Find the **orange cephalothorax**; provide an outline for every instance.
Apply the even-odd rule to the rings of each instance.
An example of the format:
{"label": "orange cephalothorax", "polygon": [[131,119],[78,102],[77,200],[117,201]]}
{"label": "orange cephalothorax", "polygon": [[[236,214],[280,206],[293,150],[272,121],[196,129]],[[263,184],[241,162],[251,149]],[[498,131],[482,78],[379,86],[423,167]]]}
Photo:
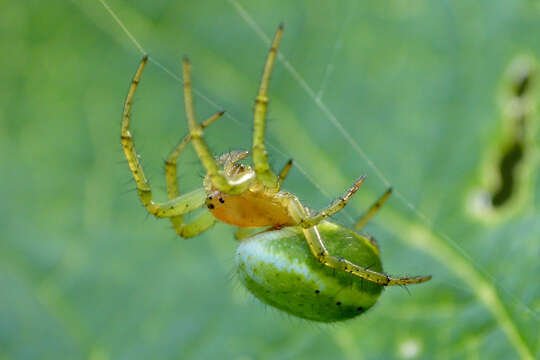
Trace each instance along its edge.
{"label": "orange cephalothorax", "polygon": [[206,199],[206,205],[213,215],[221,221],[240,227],[249,228],[253,228],[271,226],[276,227],[296,225],[296,223],[291,217],[280,193],[269,193],[262,191],[256,191],[248,190],[241,194],[237,195],[230,195],[217,191],[212,192]]}

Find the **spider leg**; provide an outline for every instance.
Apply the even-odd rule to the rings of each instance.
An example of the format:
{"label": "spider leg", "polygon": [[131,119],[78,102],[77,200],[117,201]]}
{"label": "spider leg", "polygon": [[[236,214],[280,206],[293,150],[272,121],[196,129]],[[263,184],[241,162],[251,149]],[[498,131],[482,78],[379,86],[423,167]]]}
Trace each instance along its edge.
{"label": "spider leg", "polygon": [[[168,196],[170,200],[172,200],[180,196],[177,181],[177,160],[180,154],[191,141],[191,137],[189,134],[185,136],[171,152],[165,162],[165,172]],[[206,210],[195,220],[189,224],[185,224],[183,220],[183,215],[179,215],[170,217],[170,220],[174,228],[178,235],[185,238],[194,236],[206,230],[214,224],[217,220]],[[214,115],[202,123],[201,124],[201,128],[203,129],[211,124],[222,116],[224,112],[223,111]]]}
{"label": "spider leg", "polygon": [[246,238],[266,230],[264,229],[266,228],[244,228],[238,227],[234,235],[235,239],[238,241],[240,241]]}
{"label": "spider leg", "polygon": [[392,188],[388,188],[386,192],[364,213],[356,223],[353,228],[356,230],[359,230],[368,223],[368,222],[377,212],[384,204],[391,194],[392,192]]}
{"label": "spider leg", "polygon": [[284,180],[285,180],[289,173],[293,164],[293,160],[291,158],[284,166],[281,171],[278,177],[278,189],[280,188]]}
{"label": "spider leg", "polygon": [[234,183],[229,183],[223,174],[219,170],[218,164],[212,155],[203,138],[203,133],[201,124],[197,123],[195,116],[193,103],[189,60],[186,57],[183,62],[183,70],[184,92],[185,107],[186,115],[190,132],[190,136],[196,152],[202,164],[206,170],[212,184],[215,188],[222,192],[229,194],[238,194],[243,192],[249,187],[251,178],[242,178],[238,181]]}
{"label": "spider leg", "polygon": [[148,212],[157,217],[169,217],[186,213],[195,210],[203,205],[206,197],[206,192],[202,188],[163,203],[158,203],[153,200],[150,184],[146,177],[138,155],[136,151],[132,136],[129,129],[131,116],[131,109],[136,90],[149,57],[144,56],[133,78],[125,101],[122,119],[121,132],[121,141],[126,158],[136,184],[139,197]]}
{"label": "spider leg", "polygon": [[304,228],[309,228],[319,223],[330,216],[336,213],[345,207],[352,196],[354,195],[365,179],[365,176],[361,176],[349,189],[347,189],[343,196],[337,199],[324,209],[314,214],[301,219],[299,225]]}
{"label": "spider leg", "polygon": [[283,32],[283,25],[281,24],[278,29],[273,40],[266,62],[263,73],[258,94],[255,100],[254,117],[253,148],[252,152],[254,169],[257,175],[258,181],[268,188],[275,188],[278,184],[278,179],[271,169],[268,163],[266,148],[264,142],[265,125],[268,102],[267,92],[269,84],[270,77],[277,53],[278,46]]}
{"label": "spider leg", "polygon": [[171,217],[171,222],[176,232],[180,237],[187,238],[193,237],[207,230],[216,223],[216,219],[209,211],[205,209],[196,219],[189,223],[184,223],[182,218],[178,219],[178,216]]}
{"label": "spider leg", "polygon": [[[170,153],[168,157],[165,162],[165,174],[166,178],[168,195],[169,199],[172,199],[179,196],[179,193],[177,181],[177,160],[180,154],[190,142],[192,137],[188,133],[177,145]],[[221,111],[208,119],[201,124],[201,129],[205,128],[214,122],[221,117],[224,113],[224,111]]]}
{"label": "spider leg", "polygon": [[[405,277],[399,278],[393,277],[355,264],[345,259],[331,255],[326,248],[326,247],[316,225],[311,227],[302,229],[308,245],[313,255],[319,262],[328,267],[347,272],[366,280],[385,286],[414,284],[424,282],[430,280],[432,276]],[[300,202],[297,198],[291,197],[289,208],[291,215],[296,219],[301,219],[307,217],[308,211]]]}
{"label": "spider leg", "polygon": [[424,282],[430,280],[431,276],[402,277],[400,278],[394,277],[366,268],[357,265],[345,259],[331,255],[326,248],[316,226],[307,229],[303,229],[306,240],[313,254],[322,264],[335,269],[345,271],[369,281],[385,286],[402,285],[415,284]]}

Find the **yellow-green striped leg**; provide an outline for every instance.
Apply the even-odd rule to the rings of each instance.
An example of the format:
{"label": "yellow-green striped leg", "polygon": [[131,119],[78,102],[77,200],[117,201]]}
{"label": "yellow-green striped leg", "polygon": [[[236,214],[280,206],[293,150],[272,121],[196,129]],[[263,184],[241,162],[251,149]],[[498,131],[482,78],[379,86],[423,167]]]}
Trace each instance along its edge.
{"label": "yellow-green striped leg", "polygon": [[285,180],[289,173],[293,164],[293,160],[291,158],[284,166],[281,171],[278,177],[278,189],[282,187],[281,186],[284,180]]}
{"label": "yellow-green striped leg", "polygon": [[208,176],[213,186],[220,191],[229,194],[239,194],[245,191],[251,184],[251,178],[243,178],[239,183],[229,183],[225,177],[219,170],[218,164],[211,154],[203,138],[202,126],[196,121],[193,102],[189,59],[185,58],[183,62],[183,72],[184,94],[185,108],[187,120],[190,132],[191,140],[194,146],[196,152],[202,164],[206,170]]}
{"label": "yellow-green striped leg", "polygon": [[386,192],[364,213],[356,223],[353,228],[356,230],[359,230],[369,222],[369,221],[378,211],[384,204],[391,194],[393,190],[391,189],[393,188],[388,188]]}
{"label": "yellow-green striped leg", "polygon": [[236,240],[239,241],[256,234],[262,231],[264,231],[264,228],[237,228],[235,233],[234,235]]}
{"label": "yellow-green striped leg", "polygon": [[[202,213],[193,221],[189,223],[184,223],[183,219],[183,215],[179,215],[170,217],[170,220],[177,234],[181,237],[187,238],[195,236],[211,227],[216,221],[215,217],[205,208]],[[177,180],[177,160],[180,154],[191,141],[191,137],[189,134],[185,136],[171,152],[165,162],[165,172],[168,196],[170,200],[172,200],[180,196]],[[204,129],[222,116],[224,112],[221,111],[208,119],[201,124],[201,128]]]}
{"label": "yellow-green striped leg", "polygon": [[[316,225],[311,227],[302,229],[307,243],[313,255],[320,262],[326,266],[350,273],[363,279],[385,286],[415,284],[431,280],[431,276],[406,277],[399,278],[393,277],[355,264],[345,259],[334,256],[329,253],[318,230]],[[301,219],[308,217],[308,211],[297,198],[291,196],[289,206],[289,211],[292,217],[301,223]]]}
{"label": "yellow-green striped leg", "polygon": [[168,217],[180,215],[190,212],[202,206],[206,197],[206,192],[202,188],[183,195],[162,203],[158,203],[153,200],[150,184],[145,175],[143,168],[136,150],[130,130],[131,109],[136,90],[148,60],[148,56],[144,56],[133,78],[125,101],[122,119],[121,130],[121,143],[130,169],[136,184],[138,194],[141,201],[149,213],[157,217]]}
{"label": "yellow-green striped leg", "polygon": [[304,228],[309,228],[319,223],[330,216],[336,213],[345,207],[350,199],[357,191],[367,176],[362,176],[352,184],[350,188],[346,190],[343,196],[337,199],[324,209],[316,213],[305,218],[301,218],[300,225]]}
{"label": "yellow-green striped leg", "polygon": [[265,125],[268,102],[267,94],[271,73],[274,65],[278,47],[283,31],[283,24],[281,24],[278,29],[273,40],[266,62],[263,73],[258,94],[255,100],[254,117],[253,148],[252,152],[254,169],[256,173],[259,182],[268,188],[276,188],[278,184],[278,179],[271,169],[268,163],[266,147],[264,143]]}

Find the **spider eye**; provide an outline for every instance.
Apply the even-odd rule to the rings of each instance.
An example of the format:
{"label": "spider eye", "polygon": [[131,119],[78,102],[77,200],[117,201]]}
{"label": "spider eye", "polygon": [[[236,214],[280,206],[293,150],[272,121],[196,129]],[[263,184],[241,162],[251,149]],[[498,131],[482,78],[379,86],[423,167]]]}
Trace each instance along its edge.
{"label": "spider eye", "polygon": [[209,196],[208,199],[211,200],[212,200],[212,196]]}
{"label": "spider eye", "polygon": [[219,202],[223,204],[225,202],[223,198],[220,197],[219,200]]}
{"label": "spider eye", "polygon": [[214,209],[214,205],[213,204],[209,204],[206,206],[210,209]]}

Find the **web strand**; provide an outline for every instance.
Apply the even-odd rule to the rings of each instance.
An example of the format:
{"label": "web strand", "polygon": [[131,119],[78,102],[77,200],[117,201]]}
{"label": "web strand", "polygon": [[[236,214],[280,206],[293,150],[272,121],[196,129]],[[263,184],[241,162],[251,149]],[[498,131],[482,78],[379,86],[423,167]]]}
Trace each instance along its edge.
{"label": "web strand", "polygon": [[319,90],[317,93],[317,98],[322,99],[329,79],[335,67],[334,65],[334,61],[338,53],[341,49],[343,45],[343,40],[345,31],[350,23],[356,10],[357,2],[352,0],[350,8],[347,13],[346,17],[344,21],[341,25],[337,38],[335,42],[328,62],[326,66]]}
{"label": "web strand", "polygon": [[122,29],[129,38],[131,41],[138,49],[143,55],[147,53],[146,52],[139,42],[136,39],[131,33],[120,19],[107,3],[103,0],[99,0],[100,2],[111,16]]}

